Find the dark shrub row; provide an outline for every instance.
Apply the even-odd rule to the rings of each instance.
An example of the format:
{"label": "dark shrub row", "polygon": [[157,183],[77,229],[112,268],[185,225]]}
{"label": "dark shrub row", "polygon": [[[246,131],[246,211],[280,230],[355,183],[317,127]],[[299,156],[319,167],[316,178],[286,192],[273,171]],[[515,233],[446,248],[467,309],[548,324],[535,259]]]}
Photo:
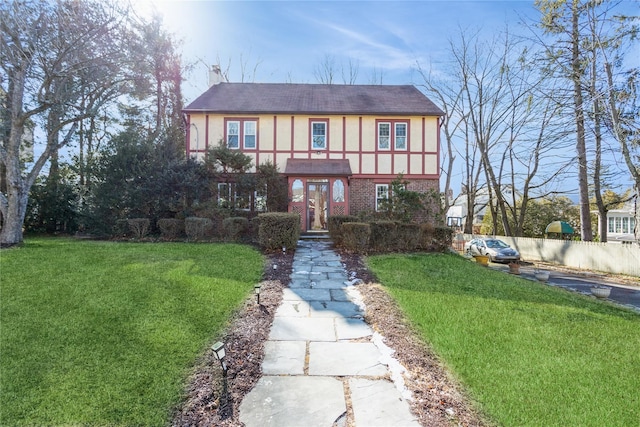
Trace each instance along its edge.
{"label": "dark shrub row", "polygon": [[[218,217],[217,221],[209,217],[188,217],[184,219],[168,218],[157,220],[157,227],[160,233],[159,238],[168,241],[224,241],[249,243],[250,242],[258,243],[268,251],[280,250],[284,247],[290,250],[295,248],[300,235],[300,218],[298,214],[280,213],[264,213],[250,220],[245,217]],[[147,218],[134,218],[130,219],[117,221],[112,234],[116,238],[125,238],[144,239],[149,237],[151,230],[151,221]]]}
{"label": "dark shrub row", "polygon": [[449,227],[435,227],[430,224],[405,223],[390,221],[381,221],[361,222],[349,221],[344,217],[336,219],[332,230],[330,220],[330,231],[332,239],[337,246],[353,252],[362,253],[379,253],[425,251],[443,251],[451,245],[452,233]]}

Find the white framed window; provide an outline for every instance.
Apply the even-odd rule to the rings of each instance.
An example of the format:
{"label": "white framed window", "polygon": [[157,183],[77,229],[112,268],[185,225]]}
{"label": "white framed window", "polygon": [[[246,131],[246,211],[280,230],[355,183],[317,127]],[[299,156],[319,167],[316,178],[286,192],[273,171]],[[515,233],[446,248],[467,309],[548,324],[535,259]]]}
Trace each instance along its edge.
{"label": "white framed window", "polygon": [[327,147],[327,122],[313,121],[311,123],[311,146],[312,150],[325,150]]}
{"label": "white framed window", "polygon": [[376,197],[375,210],[378,211],[380,210],[383,204],[389,197],[389,185],[387,184],[376,184],[375,189],[376,193]]}
{"label": "white framed window", "polygon": [[262,195],[259,201],[256,194],[248,193],[239,193],[239,186],[235,183],[218,183],[217,186],[218,191],[217,200],[218,207],[223,208],[231,208],[241,210],[249,210],[252,206],[252,201],[256,202],[255,209],[258,210],[263,209],[262,205],[258,206],[258,203],[266,204],[266,195]]}
{"label": "white framed window", "polygon": [[226,139],[227,147],[231,149],[238,149],[242,148],[248,150],[255,150],[257,147],[257,120],[253,119],[232,119],[226,121]]}
{"label": "white framed window", "polygon": [[227,147],[231,149],[239,149],[240,131],[240,121],[227,121]]}
{"label": "white framed window", "polygon": [[397,122],[394,126],[394,146],[396,150],[407,150],[407,123]]}
{"label": "white framed window", "polygon": [[631,217],[623,216],[608,216],[608,233],[629,234],[634,233],[635,227],[635,218]]}
{"label": "white framed window", "polygon": [[244,126],[243,145],[245,149],[256,149],[256,138],[257,130],[256,121],[245,121]]}
{"label": "white framed window", "polygon": [[391,124],[388,122],[378,122],[378,133],[377,131],[378,138],[378,150],[390,150],[390,134]]}
{"label": "white framed window", "polygon": [[231,185],[224,183],[217,183],[218,191],[218,206],[220,207],[227,208],[231,207],[231,200],[232,202],[231,193]]}
{"label": "white framed window", "polygon": [[393,120],[376,120],[377,130],[377,149],[383,151],[392,150],[401,151],[405,151],[408,149],[409,141],[409,121]]}

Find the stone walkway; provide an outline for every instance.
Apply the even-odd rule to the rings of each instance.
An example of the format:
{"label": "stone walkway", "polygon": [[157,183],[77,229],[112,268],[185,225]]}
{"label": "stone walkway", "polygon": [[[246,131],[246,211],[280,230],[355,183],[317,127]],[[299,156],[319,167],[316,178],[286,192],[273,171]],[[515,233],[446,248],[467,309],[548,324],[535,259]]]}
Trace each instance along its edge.
{"label": "stone walkway", "polygon": [[[352,424],[357,427],[392,426],[420,426],[410,411],[406,391],[402,393],[401,376],[397,372],[403,368],[390,356],[391,351],[363,320],[362,304],[358,303],[359,293],[352,287],[339,257],[331,248],[331,243],[319,241],[300,241],[295,254],[290,286],[284,289],[283,300],[276,313],[265,349],[265,358],[262,365],[263,375],[254,388],[243,400],[240,406],[240,420],[248,427],[276,426],[280,427],[293,426],[345,426],[347,421],[347,401],[351,406]],[[389,379],[394,378],[398,386]]]}

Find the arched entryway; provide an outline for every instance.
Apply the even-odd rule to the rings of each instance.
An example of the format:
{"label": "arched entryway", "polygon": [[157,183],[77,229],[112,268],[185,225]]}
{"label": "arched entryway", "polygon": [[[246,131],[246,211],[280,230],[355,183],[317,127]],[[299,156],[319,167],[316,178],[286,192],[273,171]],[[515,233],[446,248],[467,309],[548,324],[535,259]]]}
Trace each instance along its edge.
{"label": "arched entryway", "polygon": [[323,160],[289,159],[285,173],[288,177],[289,195],[289,212],[299,213],[301,221],[301,230],[309,232],[326,232],[328,228],[328,218],[333,215],[345,215],[349,214],[348,203],[348,184],[351,172],[348,160]]}

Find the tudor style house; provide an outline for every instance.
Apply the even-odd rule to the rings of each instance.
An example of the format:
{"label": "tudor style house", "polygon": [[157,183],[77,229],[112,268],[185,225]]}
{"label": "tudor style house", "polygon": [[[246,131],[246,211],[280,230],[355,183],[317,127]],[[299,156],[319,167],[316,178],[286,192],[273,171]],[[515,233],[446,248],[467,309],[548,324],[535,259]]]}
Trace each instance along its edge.
{"label": "tudor style house", "polygon": [[[332,215],[343,215],[378,209],[379,203],[389,195],[390,184],[400,173],[409,181],[408,190],[423,192],[439,188],[439,149],[440,120],[444,113],[414,86],[234,83],[217,82],[184,109],[187,126],[186,154],[202,160],[209,148],[223,142],[229,147],[252,157],[254,166],[270,160],[287,177],[289,193],[288,211],[300,214],[302,231],[321,231],[327,229],[327,218]],[[220,187],[221,194],[233,190]]]}

